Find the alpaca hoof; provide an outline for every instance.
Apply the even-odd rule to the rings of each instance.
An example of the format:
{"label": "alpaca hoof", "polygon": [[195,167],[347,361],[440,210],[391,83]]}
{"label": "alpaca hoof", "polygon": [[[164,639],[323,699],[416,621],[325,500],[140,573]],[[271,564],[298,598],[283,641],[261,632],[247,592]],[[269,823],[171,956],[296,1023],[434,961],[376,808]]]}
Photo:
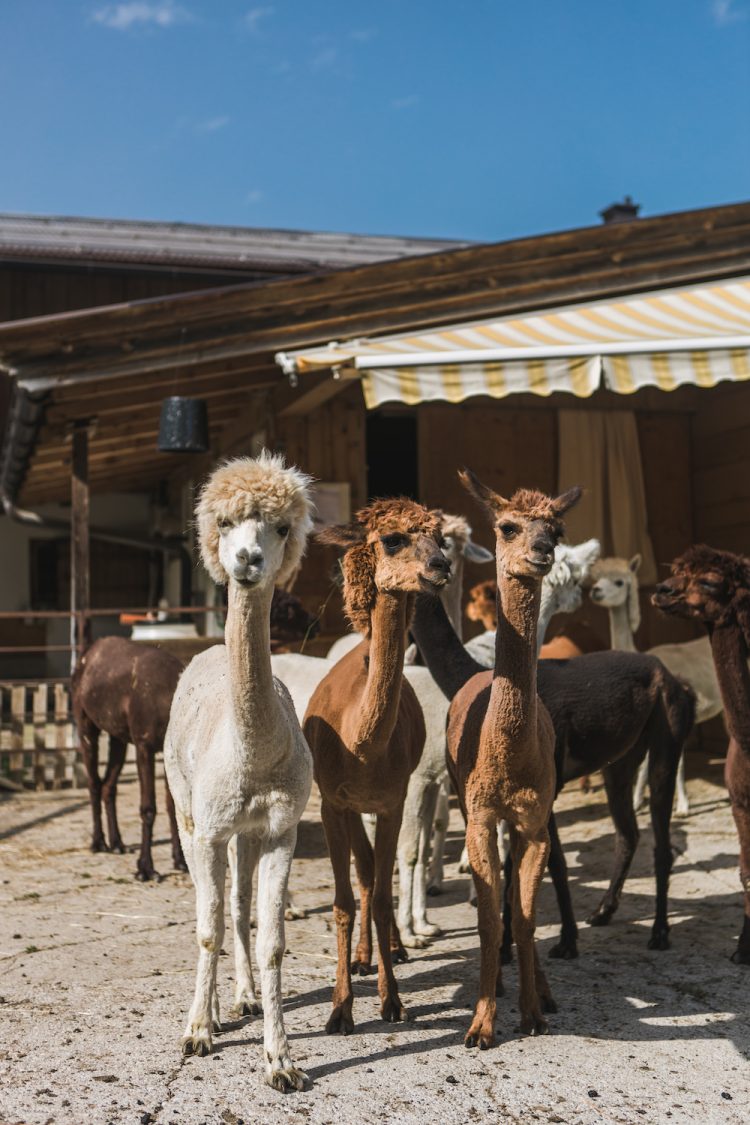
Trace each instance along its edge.
{"label": "alpaca hoof", "polygon": [[649,950],[666,950],[670,948],[669,933],[668,928],[661,930],[654,929],[648,943]]}
{"label": "alpaca hoof", "polygon": [[336,1035],[334,1034],[349,1035],[354,1031],[353,1019],[350,1010],[345,1010],[342,1006],[334,1008],[326,1024],[325,1030],[327,1035]]}
{"label": "alpaca hoof", "polygon": [[187,873],[188,871],[188,867],[186,862],[184,858],[173,859],[173,869],[178,872]]}
{"label": "alpaca hoof", "polygon": [[[292,903],[288,903],[284,913],[285,920],[289,921],[306,919],[308,917],[307,912],[305,909],[295,907]],[[301,1074],[303,1072],[297,1072]]]}
{"label": "alpaca hoof", "polygon": [[184,1037],[181,1042],[182,1055],[185,1057],[197,1056],[195,1057],[204,1057],[212,1052],[213,1047],[210,1032],[206,1030],[202,1032],[195,1032]]}
{"label": "alpaca hoof", "polygon": [[471,875],[471,867],[468,861],[462,861],[458,864],[458,872],[463,875]]}
{"label": "alpaca hoof", "polygon": [[352,975],[357,976],[367,976],[372,974],[377,971],[370,961],[364,961],[356,960],[351,963],[350,970]]}
{"label": "alpaca hoof", "polygon": [[[391,958],[393,963],[405,963],[409,961],[409,956],[403,944],[401,944],[391,949]],[[422,948],[425,946],[416,946],[416,948]]]}
{"label": "alpaca hoof", "polygon": [[136,880],[143,882],[153,881],[160,882],[160,877],[157,871],[152,867],[138,865],[135,875]]}
{"label": "alpaca hoof", "polygon": [[678,800],[675,810],[674,814],[675,816],[683,818],[688,816],[690,811],[689,802],[679,802]]}
{"label": "alpaca hoof", "polygon": [[477,1047],[481,1050],[486,1050],[495,1046],[495,1036],[494,1031],[480,1030],[473,1030],[471,1027],[464,1040],[464,1044],[465,1048],[470,1049]]}
{"label": "alpaca hoof", "polygon": [[276,1068],[269,1066],[266,1075],[266,1080],[269,1085],[278,1091],[284,1093],[303,1090],[311,1083],[305,1072],[293,1066],[289,1066]]}
{"label": "alpaca hoof", "polygon": [[126,848],[122,839],[118,838],[117,840],[112,842],[109,847],[109,850],[114,853],[121,854],[126,854]]}
{"label": "alpaca hoof", "polygon": [[578,958],[579,954],[576,939],[561,939],[555,946],[551,947],[548,953],[548,957],[554,959],[570,960]]}
{"label": "alpaca hoof", "polygon": [[381,1017],[386,1021],[392,1023],[407,1021],[409,1017],[407,1011],[402,1005],[398,996],[385,998],[381,1006]]}
{"label": "alpaca hoof", "polygon": [[600,927],[608,925],[610,923],[614,910],[598,907],[587,919],[587,923],[593,927]]}
{"label": "alpaca hoof", "polygon": [[[412,949],[424,949],[428,947],[429,943],[426,937],[419,936],[415,933],[411,933],[401,929],[402,946]],[[399,949],[392,950],[392,956],[393,960],[398,960]]]}
{"label": "alpaca hoof", "polygon": [[540,996],[540,1005],[544,1014],[554,1014],[558,1012],[558,1007],[551,994]]}
{"label": "alpaca hoof", "polygon": [[414,932],[419,937],[430,939],[438,937],[442,934],[442,929],[438,926],[427,921],[423,921],[415,925]]}
{"label": "alpaca hoof", "polygon": [[102,852],[109,852],[110,849],[103,837],[100,838],[93,838],[90,849],[93,854],[95,854]]}
{"label": "alpaca hoof", "polygon": [[262,1014],[262,1005],[255,997],[239,998],[229,1010],[228,1015],[229,1020],[234,1021],[240,1020],[246,1016],[257,1016]]}
{"label": "alpaca hoof", "polygon": [[549,1026],[547,1022],[541,1015],[535,1016],[530,1016],[522,1019],[519,1029],[520,1034],[527,1036],[536,1036],[549,1034]]}
{"label": "alpaca hoof", "polygon": [[428,885],[426,889],[427,895],[434,897],[438,896],[444,893],[442,883],[433,882]]}
{"label": "alpaca hoof", "polygon": [[732,955],[730,959],[733,964],[750,965],[750,949],[744,949],[738,947]]}

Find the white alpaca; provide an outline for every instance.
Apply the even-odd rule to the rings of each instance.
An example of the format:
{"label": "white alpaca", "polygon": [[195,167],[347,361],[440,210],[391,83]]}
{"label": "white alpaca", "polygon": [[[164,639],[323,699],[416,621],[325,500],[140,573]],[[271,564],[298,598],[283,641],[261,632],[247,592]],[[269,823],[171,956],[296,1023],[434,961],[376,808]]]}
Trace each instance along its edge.
{"label": "white alpaca", "polygon": [[204,487],[195,510],[203,563],[217,584],[229,583],[225,645],[212,647],[194,658],[181,677],[174,698],[164,746],[165,766],[176,807],[182,845],[196,891],[198,963],[195,993],[182,1043],[183,1054],[204,1055],[212,1050],[212,1030],[220,1029],[216,974],[224,930],[224,885],[228,860],[232,878],[231,900],[236,974],[233,1015],[259,1012],[250,959],[250,910],[254,868],[258,866],[258,931],[256,947],[264,1013],[265,1081],[280,1091],[304,1088],[306,1075],[293,1065],[282,1018],[281,963],[285,947],[284,910],[298,823],[310,793],[313,762],[286,688],[272,676],[270,657],[270,607],[275,582],[283,582],[299,564],[311,525],[310,478],[265,451],[258,459],[240,458],[216,469]]}
{"label": "white alpaca", "polygon": [[[629,560],[614,557],[600,560],[594,569],[590,595],[593,602],[609,610],[611,648],[636,651],[634,635],[640,624],[640,611],[637,574],[642,558],[637,554]],[[668,670],[689,684],[696,693],[696,723],[704,722],[721,713],[723,708],[711,650],[709,637],[705,636],[693,641],[676,644],[663,644],[649,649],[648,654],[658,657]],[[676,813],[681,816],[689,814],[689,801],[685,780],[684,752],[680,758],[676,783]],[[640,766],[634,790],[634,807],[639,810],[643,803],[648,771],[648,757]]]}
{"label": "white alpaca", "polygon": [[[576,545],[558,544],[555,549],[555,560],[549,573],[543,578],[538,629],[538,651],[542,646],[550,620],[556,613],[572,613],[582,604],[583,586],[600,553],[600,542],[596,539],[591,539]],[[447,791],[441,798],[436,813],[432,852],[428,881],[428,894],[439,894],[442,890],[444,845],[448,827],[449,811]],[[495,664],[495,630],[488,630],[466,643],[465,648],[476,661],[488,669]],[[465,847],[459,865],[459,871],[469,874],[470,868]],[[501,856],[504,860],[504,840],[502,826],[498,836]],[[474,890],[472,885],[470,899],[474,902]]]}

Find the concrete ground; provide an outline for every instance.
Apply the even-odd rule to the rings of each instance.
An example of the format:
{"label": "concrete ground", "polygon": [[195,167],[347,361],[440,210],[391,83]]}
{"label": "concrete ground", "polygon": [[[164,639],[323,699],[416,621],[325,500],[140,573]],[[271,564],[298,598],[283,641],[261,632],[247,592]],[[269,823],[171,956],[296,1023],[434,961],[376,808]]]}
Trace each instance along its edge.
{"label": "concrete ground", "polygon": [[[89,854],[89,805],[80,791],[14,796],[0,802],[0,1119],[1,1125],[56,1123],[196,1123],[412,1123],[533,1122],[747,1122],[750,1103],[750,970],[730,963],[741,919],[736,836],[717,763],[688,762],[691,815],[672,824],[677,856],[671,886],[672,950],[652,953],[646,947],[653,908],[649,819],[641,816],[643,835],[618,915],[608,929],[581,927],[579,960],[546,962],[558,1008],[548,1037],[527,1040],[516,1033],[516,966],[506,973],[506,997],[499,1002],[498,1047],[482,1053],[462,1047],[478,982],[476,913],[466,902],[466,879],[458,875],[459,817],[453,813],[447,893],[431,901],[431,915],[445,934],[396,970],[411,1022],[392,1026],[379,1020],[375,977],[355,981],[355,1035],[331,1038],[323,1033],[335,968],[330,867],[314,798],[306,812],[291,881],[295,899],[309,917],[288,923],[284,966],[285,1020],[295,1059],[313,1079],[310,1091],[284,1096],[262,1081],[261,1023],[251,1019],[226,1026],[209,1058],[181,1058],[179,1042],[192,993],[195,962],[193,889],[188,878],[171,872],[165,815],[158,815],[155,859],[164,880],[143,886],[133,879],[134,855]],[[588,795],[566,790],[559,803],[561,832],[571,870],[573,896],[580,919],[595,904],[608,878],[614,840],[600,784]],[[131,777],[120,788],[120,817],[124,838],[134,845],[138,837],[137,786]],[[553,895],[546,881],[539,906],[538,942],[543,959],[557,931]],[[224,1011],[231,1003],[231,937],[225,938],[230,956],[220,961],[220,993]]]}

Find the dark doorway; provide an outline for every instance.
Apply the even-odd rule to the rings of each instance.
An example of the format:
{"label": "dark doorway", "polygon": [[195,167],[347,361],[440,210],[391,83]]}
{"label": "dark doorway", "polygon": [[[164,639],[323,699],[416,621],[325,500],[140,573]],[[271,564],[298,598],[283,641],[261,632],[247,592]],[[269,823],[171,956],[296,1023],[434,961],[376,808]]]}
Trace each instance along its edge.
{"label": "dark doorway", "polygon": [[369,498],[397,496],[401,495],[418,499],[417,423],[415,412],[386,413],[379,411],[367,414],[366,425],[367,459],[367,489]]}

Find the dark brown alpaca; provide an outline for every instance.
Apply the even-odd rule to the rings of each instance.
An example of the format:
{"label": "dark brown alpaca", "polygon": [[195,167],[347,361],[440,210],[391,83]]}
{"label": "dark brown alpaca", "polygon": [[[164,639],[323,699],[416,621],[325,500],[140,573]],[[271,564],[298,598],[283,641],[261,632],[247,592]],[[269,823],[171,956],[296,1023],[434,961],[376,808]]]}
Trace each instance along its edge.
{"label": "dark brown alpaca", "polygon": [[[537,666],[538,692],[554,723],[557,791],[567,782],[599,770],[603,773],[610,811],[615,825],[615,860],[610,885],[589,920],[592,925],[607,925],[619,906],[622,889],[638,842],[639,830],[631,796],[638,768],[648,750],[651,817],[655,843],[656,915],[649,942],[650,949],[669,949],[668,887],[671,868],[670,821],[678,761],[694,722],[694,694],[665,669],[658,659],[642,654],[607,651],[579,656],[576,660],[543,660]],[[438,599],[418,597],[411,630],[429,669],[444,695],[451,700],[473,675],[483,674],[488,688],[493,676],[470,657],[456,636]],[[550,951],[550,956],[568,959],[577,956],[577,931],[568,884],[567,869],[553,814],[549,823],[551,846],[549,864],[562,920],[560,940]],[[504,929],[504,959],[510,958],[510,927]]]}
{"label": "dark brown alpaca", "polygon": [[270,628],[272,653],[290,652],[295,642],[314,638],[319,633],[319,620],[305,609],[300,599],[286,590],[275,587],[271,607]]}
{"label": "dark brown alpaca", "polygon": [[704,546],[694,546],[672,563],[671,576],[657,587],[652,601],[664,612],[697,619],[705,625],[708,632],[730,740],[725,767],[725,778],[740,843],[740,874],[744,897],[744,921],[737,948],[732,956],[734,963],[750,965],[750,673],[747,668],[750,651],[750,558]]}
{"label": "dark brown alpaca", "polygon": [[[332,667],[313,693],[304,719],[304,732],[313,755],[314,774],[322,796],[321,814],[335,879],[334,916],[337,928],[338,966],[327,1033],[352,1032],[351,946],[355,907],[350,877],[350,856],[354,855],[362,895],[363,933],[354,967],[369,972],[372,951],[369,933],[369,909],[374,917],[379,949],[378,987],[382,1018],[393,1022],[406,1019],[392,967],[391,943],[393,866],[409,777],[420,759],[425,739],[425,724],[417,697],[402,673],[407,632],[414,595],[422,590],[437,593],[446,582],[450,567],[439,548],[440,528],[438,516],[410,500],[377,501],[359,513],[351,527],[329,529],[318,537],[323,541],[348,548],[342,559],[345,607],[353,626],[365,639]],[[361,813],[377,814],[374,856],[361,820]]]}
{"label": "dark brown alpaca", "polygon": [[[179,660],[165,650],[113,636],[97,640],[84,653],[74,673],[72,684],[72,706],[88,777],[93,819],[92,851],[125,851],[116,817],[116,790],[128,743],[134,743],[140,787],[140,809],[142,828],[141,848],[135,877],[146,881],[155,877],[151,851],[153,826],[156,810],[155,785],[155,755],[162,750],[173,695],[183,668]],[[172,797],[165,778],[167,811],[170,819],[174,868],[187,871],[179,839]],[[101,730],[109,735],[109,757],[103,782],[98,774],[98,743]],[[106,810],[109,843],[105,842],[101,811],[102,799]]]}
{"label": "dark brown alpaca", "polygon": [[548,823],[555,794],[554,730],[549,716],[537,693],[537,636],[542,580],[552,567],[555,547],[564,530],[561,517],[580,497],[579,487],[553,499],[531,490],[520,490],[507,501],[466,471],[459,478],[488,514],[496,536],[497,588],[497,625],[494,672],[488,685],[486,675],[476,675],[461,688],[452,701],[448,721],[448,765],[467,821],[466,842],[477,892],[478,925],[481,951],[480,992],[464,1045],[487,1048],[495,1042],[496,995],[502,995],[500,952],[502,936],[501,897],[502,872],[497,843],[497,826],[502,819],[508,824],[513,865],[512,892],[513,934],[518,950],[520,987],[519,1004],[521,1032],[534,1035],[549,1030],[543,1013],[556,1010],[547,981],[539,964],[534,941],[536,899],[549,855]]}

